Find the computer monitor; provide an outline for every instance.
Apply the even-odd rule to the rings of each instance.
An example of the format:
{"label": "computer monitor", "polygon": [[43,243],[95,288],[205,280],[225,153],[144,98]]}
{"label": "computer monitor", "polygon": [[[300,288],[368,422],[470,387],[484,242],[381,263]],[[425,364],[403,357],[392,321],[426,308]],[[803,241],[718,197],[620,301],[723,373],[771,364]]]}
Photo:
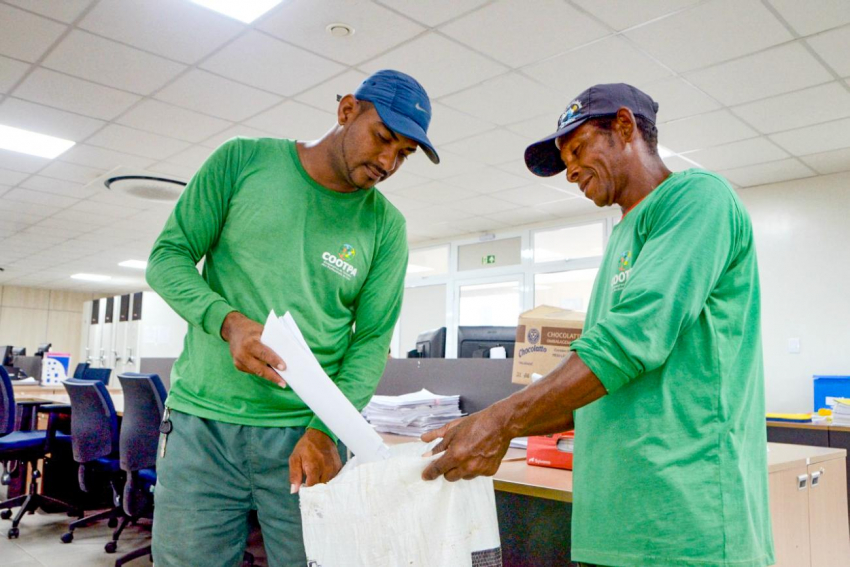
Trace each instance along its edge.
{"label": "computer monitor", "polygon": [[42,357],[42,359],[45,353],[49,352],[52,345],[51,343],[46,343],[42,344],[37,347],[37,351],[35,352],[35,356]]}
{"label": "computer monitor", "polygon": [[2,355],[2,366],[12,366],[13,362],[13,346],[8,345],[6,346],[0,346],[0,355]]}
{"label": "computer monitor", "polygon": [[416,340],[416,349],[408,354],[408,358],[445,358],[446,336],[446,327],[440,327],[440,328],[424,332],[419,335]]}
{"label": "computer monitor", "polygon": [[35,356],[14,356],[14,366],[17,367],[24,376],[22,377],[32,377],[39,381],[41,380],[43,358]]}
{"label": "computer monitor", "polygon": [[513,358],[516,338],[516,327],[478,326],[459,326],[458,331],[458,341],[457,358],[490,358],[490,348],[501,346],[505,348],[507,358]]}
{"label": "computer monitor", "polygon": [[26,348],[24,347],[13,347],[12,352],[13,356],[26,356]]}

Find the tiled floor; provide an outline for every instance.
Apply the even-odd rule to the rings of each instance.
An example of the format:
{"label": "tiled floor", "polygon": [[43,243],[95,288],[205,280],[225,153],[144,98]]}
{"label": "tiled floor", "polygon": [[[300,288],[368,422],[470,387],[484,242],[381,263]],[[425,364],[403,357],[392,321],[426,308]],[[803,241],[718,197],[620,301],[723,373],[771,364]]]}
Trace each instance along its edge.
{"label": "tiled floor", "polygon": [[[59,537],[67,531],[67,524],[74,519],[64,514],[48,514],[37,513],[33,515],[26,515],[19,526],[20,534],[18,539],[8,540],[6,534],[11,524],[10,520],[0,520],[0,567],[112,567],[117,557],[150,543],[150,530],[141,526],[128,526],[122,534],[115,554],[106,554],[103,547],[111,538],[112,530],[103,522],[76,530],[73,542],[69,544],[62,544]],[[255,555],[255,566],[261,567],[267,564],[260,534],[256,529],[249,540],[249,551]],[[142,557],[127,564],[131,567],[148,567],[152,565],[148,557]]]}

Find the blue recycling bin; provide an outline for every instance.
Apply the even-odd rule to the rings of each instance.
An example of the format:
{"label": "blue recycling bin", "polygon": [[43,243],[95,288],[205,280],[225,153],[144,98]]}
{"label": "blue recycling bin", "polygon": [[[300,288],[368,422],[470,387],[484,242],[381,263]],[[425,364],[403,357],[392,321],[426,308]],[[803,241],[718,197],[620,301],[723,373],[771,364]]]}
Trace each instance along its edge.
{"label": "blue recycling bin", "polygon": [[827,376],[815,375],[813,380],[814,388],[814,411],[816,412],[822,408],[830,409],[830,398],[850,398],[850,376]]}

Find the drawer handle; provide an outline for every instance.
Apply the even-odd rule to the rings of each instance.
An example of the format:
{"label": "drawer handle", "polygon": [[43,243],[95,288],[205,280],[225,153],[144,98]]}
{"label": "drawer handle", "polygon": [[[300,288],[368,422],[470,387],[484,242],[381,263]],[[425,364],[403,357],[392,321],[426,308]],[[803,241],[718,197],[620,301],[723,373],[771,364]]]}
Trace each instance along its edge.
{"label": "drawer handle", "polygon": [[824,472],[825,472],[823,468],[819,470],[811,473],[811,485],[813,489],[819,485],[820,479]]}
{"label": "drawer handle", "polygon": [[808,481],[808,477],[807,473],[802,475],[797,476],[797,482],[798,490],[805,490],[807,487]]}

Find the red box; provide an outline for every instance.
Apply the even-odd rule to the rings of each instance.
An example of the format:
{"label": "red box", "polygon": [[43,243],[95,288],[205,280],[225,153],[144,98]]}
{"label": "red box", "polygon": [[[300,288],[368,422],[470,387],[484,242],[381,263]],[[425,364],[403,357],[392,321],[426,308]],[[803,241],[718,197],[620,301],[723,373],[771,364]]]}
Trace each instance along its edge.
{"label": "red box", "polygon": [[528,437],[527,456],[526,462],[530,465],[572,470],[573,462],[574,430],[568,432],[543,436],[532,436]]}

